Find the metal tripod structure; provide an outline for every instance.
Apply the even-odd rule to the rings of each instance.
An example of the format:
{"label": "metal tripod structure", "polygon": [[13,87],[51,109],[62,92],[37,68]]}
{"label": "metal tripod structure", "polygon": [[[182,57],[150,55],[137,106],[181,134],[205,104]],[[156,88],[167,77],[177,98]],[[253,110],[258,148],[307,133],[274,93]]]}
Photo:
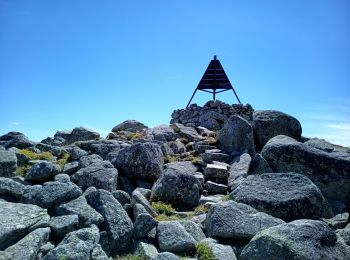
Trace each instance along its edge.
{"label": "metal tripod structure", "polygon": [[198,90],[213,94],[213,100],[216,100],[216,94],[220,93],[225,91],[232,90],[238,101],[241,105],[241,102],[237,95],[237,94],[230,82],[221,64],[216,55],[214,55],[214,59],[210,61],[210,62],[203,76],[193,94],[191,98],[186,107],[187,108],[190,104],[195,94]]}

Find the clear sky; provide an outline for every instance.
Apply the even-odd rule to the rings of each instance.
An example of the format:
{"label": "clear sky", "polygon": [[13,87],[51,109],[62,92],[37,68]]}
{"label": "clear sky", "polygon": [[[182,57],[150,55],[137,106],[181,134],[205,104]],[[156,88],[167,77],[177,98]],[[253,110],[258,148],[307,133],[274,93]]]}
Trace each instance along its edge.
{"label": "clear sky", "polygon": [[[303,127],[303,135],[325,138],[336,143],[350,146],[350,0],[258,0],[254,1],[212,0],[165,0],[131,1],[103,0],[0,0],[0,135],[12,130],[20,131],[36,141],[52,135],[58,130],[84,126],[97,130],[104,136],[117,124],[127,119],[136,119],[150,126],[169,123],[171,112],[175,109],[185,107],[213,55],[217,55],[243,103],[249,103],[256,109],[276,109],[292,115],[299,119]],[[210,94],[200,92],[192,102],[202,105],[211,98]],[[231,92],[220,94],[217,98],[231,104],[237,102]]]}

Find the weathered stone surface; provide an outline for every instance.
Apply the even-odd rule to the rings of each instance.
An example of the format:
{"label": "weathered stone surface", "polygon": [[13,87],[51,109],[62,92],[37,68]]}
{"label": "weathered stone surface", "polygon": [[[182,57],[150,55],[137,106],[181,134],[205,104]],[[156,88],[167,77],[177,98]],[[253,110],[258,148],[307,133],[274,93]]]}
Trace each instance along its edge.
{"label": "weathered stone surface", "polygon": [[111,253],[123,253],[128,251],[132,236],[133,232],[133,224],[123,207],[113,196],[110,192],[103,190],[98,190],[87,195],[87,200],[90,205],[104,217],[104,222],[102,223],[103,229],[107,231],[109,244]]}
{"label": "weathered stone surface", "polygon": [[241,155],[236,157],[230,168],[229,172],[228,183],[230,190],[232,190],[237,187],[242,180],[248,176],[248,174],[251,162],[251,157],[248,153],[244,153]]}
{"label": "weathered stone surface", "polygon": [[207,181],[205,184],[205,188],[208,192],[210,194],[222,194],[226,195],[227,194],[228,186],[226,185],[216,183],[211,181]]}
{"label": "weathered stone surface", "polygon": [[198,205],[198,201],[200,197],[198,182],[196,178],[193,175],[181,173],[171,169],[167,169],[161,176],[154,185],[152,189],[151,200],[157,200],[168,203],[172,204],[176,208],[185,210],[190,209]]}
{"label": "weathered stone surface", "polygon": [[189,253],[195,250],[196,241],[186,230],[179,222],[175,221],[164,221],[158,223],[157,230],[157,238],[160,250],[160,251],[164,252],[166,251],[174,253],[180,253],[184,254]]}
{"label": "weathered stone surface", "polygon": [[36,181],[40,182],[44,182],[51,179],[60,172],[61,172],[61,170],[60,166],[51,162],[46,161],[42,161],[35,163],[30,169],[25,178],[26,181],[31,181],[35,182]]}
{"label": "weathered stone surface", "polygon": [[211,164],[215,161],[224,162],[228,162],[230,156],[227,154],[219,152],[213,152],[216,150],[206,150],[205,153],[202,154],[202,157],[204,161]]}
{"label": "weathered stone surface", "polygon": [[71,180],[84,190],[91,186],[93,186],[99,189],[104,189],[110,191],[116,190],[118,177],[118,170],[108,161],[103,161],[101,162],[96,162],[91,164],[85,168],[79,170],[71,176]]}
{"label": "weathered stone surface", "polygon": [[240,259],[245,260],[256,260],[275,259],[279,260],[290,259],[310,259],[314,260],[319,259],[349,259],[350,253],[350,248],[337,239],[336,233],[323,222],[314,220],[297,220],[292,222],[280,225],[263,230],[254,237],[244,249],[241,254]]}
{"label": "weathered stone surface", "polygon": [[162,125],[149,129],[146,131],[148,136],[155,140],[166,142],[172,141],[177,140],[175,139],[179,136],[175,133],[174,129],[167,125]]}
{"label": "weathered stone surface", "polygon": [[178,162],[174,162],[168,163],[164,165],[166,169],[171,169],[175,170],[179,172],[190,174],[190,173],[194,173],[198,171],[198,167],[193,164],[192,162],[188,161],[182,161]]}
{"label": "weathered stone surface", "polygon": [[238,155],[244,152],[248,152],[251,156],[255,154],[254,141],[253,129],[249,122],[241,117],[233,115],[225,122],[221,130],[218,132],[217,139],[220,150],[221,149],[227,153],[234,156]]}
{"label": "weathered stone surface", "polygon": [[82,193],[81,189],[72,183],[64,183],[54,181],[56,182],[47,182],[40,186],[39,185],[27,187],[22,197],[22,202],[28,204],[34,204],[47,209],[51,210],[56,207],[62,203],[67,202],[80,196]]}
{"label": "weathered stone surface", "polygon": [[75,145],[71,145],[73,146],[67,147],[65,148],[69,155],[70,160],[75,161],[79,160],[81,157],[89,155],[88,154],[88,152],[82,149]]}
{"label": "weathered stone surface", "polygon": [[0,250],[3,250],[12,245],[28,233],[28,230],[34,229],[37,226],[43,227],[47,227],[50,218],[46,210],[34,205],[26,205],[24,204],[7,202],[0,200]]}
{"label": "weathered stone surface", "polygon": [[133,132],[137,132],[142,130],[148,128],[147,126],[142,123],[135,120],[127,120],[119,124],[114,127],[113,126],[112,132],[124,131]]}
{"label": "weathered stone surface", "polygon": [[9,201],[14,202],[18,202],[21,198],[23,193],[26,188],[26,186],[18,182],[8,178],[0,177],[0,198]]}
{"label": "weathered stone surface", "polygon": [[199,135],[195,128],[193,127],[184,126],[184,125],[177,123],[176,123],[172,126],[176,129],[180,136],[181,136],[189,141],[189,142],[196,141],[204,140],[205,138]]}
{"label": "weathered stone surface", "polygon": [[164,253],[159,253],[151,258],[150,260],[180,260],[180,258],[174,254],[169,252],[162,252]]}
{"label": "weathered stone surface", "polygon": [[104,220],[101,214],[99,213],[87,203],[86,198],[82,196],[78,197],[78,198],[68,202],[69,203],[62,204],[56,209],[57,215],[74,215],[74,214],[78,215],[79,221],[80,226],[84,227],[93,224],[97,225],[101,224]]}
{"label": "weathered stone surface", "polygon": [[264,147],[262,151],[262,156],[267,160],[269,164],[275,172],[295,172],[304,174],[314,182],[320,189],[325,197],[341,201],[347,203],[350,197],[350,158],[340,156],[336,153],[330,153],[324,152],[318,149],[312,148],[289,137],[285,136],[276,136],[269,141]]}
{"label": "weathered stone surface", "polygon": [[98,228],[93,224],[91,227],[78,230],[67,234],[63,240],[59,243],[57,247],[52,250],[46,255],[43,258],[43,260],[50,260],[55,259],[59,260],[63,259],[72,260],[83,260],[90,259],[91,254],[94,248],[97,244],[100,237]]}
{"label": "weathered stone surface", "polygon": [[261,110],[259,111],[254,111],[253,116],[253,126],[255,139],[257,147],[260,149],[273,137],[279,135],[284,135],[289,136],[295,139],[300,140],[302,131],[301,125],[297,119],[291,116],[281,112],[272,110]]}
{"label": "weathered stone surface", "polygon": [[266,214],[258,211],[247,205],[232,201],[229,201],[213,204],[208,213],[204,224],[208,236],[213,238],[233,240],[249,240],[258,232],[269,227],[284,223],[284,221]]}
{"label": "weathered stone surface", "polygon": [[10,132],[0,137],[0,143],[4,143],[3,144],[6,148],[15,147],[19,149],[23,149],[31,147],[35,145],[35,143],[31,141],[23,134],[19,132],[13,132],[15,131],[11,132]]}
{"label": "weathered stone surface", "polygon": [[122,190],[115,190],[117,191],[113,191],[112,194],[118,201],[121,205],[129,204],[131,203],[131,199],[128,193]]}
{"label": "weathered stone surface", "polygon": [[12,151],[7,151],[3,149],[0,149],[0,177],[11,177],[15,175],[15,173],[17,165],[17,159],[16,154]]}
{"label": "weathered stone surface", "polygon": [[345,228],[348,222],[349,218],[349,213],[341,213],[336,215],[332,218],[328,219],[321,219],[324,221],[334,230],[339,229]]}
{"label": "weathered stone surface", "polygon": [[94,163],[101,163],[103,161],[102,157],[96,154],[94,154],[90,155],[82,156],[79,160],[79,167],[82,168],[88,167],[90,165]]}
{"label": "weathered stone surface", "polygon": [[158,214],[156,212],[150,204],[148,200],[143,195],[140,191],[136,190],[134,190],[132,194],[131,204],[133,205],[136,204],[140,204],[146,209],[148,213],[154,217]]}
{"label": "weathered stone surface", "polygon": [[49,224],[53,234],[53,238],[57,241],[61,241],[67,233],[71,232],[78,228],[79,220],[77,215],[67,215],[63,216],[52,217]]}
{"label": "weathered stone surface", "polygon": [[185,221],[179,221],[179,222],[192,237],[198,242],[206,238],[206,237],[201,227],[196,223],[192,221],[188,220],[183,220]]}
{"label": "weathered stone surface", "polygon": [[345,243],[349,246],[350,246],[350,225],[349,227],[342,229],[337,230],[336,232],[338,237],[340,237],[344,242]]}
{"label": "weathered stone surface", "polygon": [[152,244],[140,241],[141,242],[137,242],[133,250],[133,255],[139,256],[142,259],[149,259],[158,254],[158,251],[156,247]]}
{"label": "weathered stone surface", "polygon": [[221,202],[224,195],[216,194],[217,195],[204,196],[202,195],[199,201],[199,203],[200,205],[205,204],[208,202],[211,203],[216,203]]}
{"label": "weathered stone surface", "polygon": [[103,249],[100,244],[97,244],[93,249],[91,255],[91,260],[109,260],[108,256],[107,255]]}
{"label": "weathered stone surface", "polygon": [[257,153],[251,161],[249,168],[248,174],[251,175],[256,174],[269,173],[273,172],[273,171],[266,160],[260,155],[262,154]]}
{"label": "weathered stone surface", "polygon": [[70,181],[70,176],[68,174],[64,174],[60,173],[62,174],[58,174],[54,177],[54,181],[62,182],[65,183],[69,183]]}
{"label": "weathered stone surface", "polygon": [[117,167],[121,174],[133,179],[142,179],[154,181],[159,178],[162,172],[163,168],[164,161],[161,149],[159,145],[152,143],[136,143],[132,145],[121,150],[117,158],[116,163]]}
{"label": "weathered stone surface", "polygon": [[215,260],[229,260],[227,259],[233,260],[237,260],[236,256],[233,250],[230,246],[219,244],[216,240],[209,238],[205,239],[204,239],[199,243],[202,243],[208,246],[211,250],[215,258]]}
{"label": "weathered stone surface", "polygon": [[42,245],[43,245],[48,241],[50,233],[50,228],[38,228],[27,235],[15,244],[9,247],[5,250],[0,252],[0,260],[12,260],[19,259],[17,260],[35,259]]}
{"label": "weathered stone surface", "polygon": [[228,172],[227,167],[223,165],[213,164],[207,164],[206,168],[204,170],[204,174],[206,178],[214,178],[225,179],[225,181],[228,177]]}
{"label": "weathered stone surface", "polygon": [[230,194],[230,198],[238,202],[249,205],[260,211],[264,212],[287,221],[291,221],[297,219],[308,219],[323,217],[332,217],[332,213],[320,191],[306,176],[294,173],[267,173],[260,175],[251,175],[241,182],[237,188]]}
{"label": "weathered stone surface", "polygon": [[334,151],[334,146],[326,141],[321,139],[315,138],[313,138],[303,143],[306,145],[326,152],[330,152]]}
{"label": "weathered stone surface", "polygon": [[71,175],[80,169],[79,162],[77,161],[76,161],[69,163],[65,164],[64,168],[63,169],[63,173],[66,174]]}
{"label": "weathered stone surface", "polygon": [[134,239],[138,239],[141,238],[146,237],[151,230],[156,227],[158,223],[150,214],[146,213],[142,213],[138,215],[137,216],[134,225],[134,231],[133,235]]}
{"label": "weathered stone surface", "polygon": [[82,141],[92,140],[97,139],[100,137],[100,134],[87,128],[83,127],[77,127],[73,129],[70,134],[66,136],[65,141],[66,139],[66,144],[71,144],[75,142]]}
{"label": "weathered stone surface", "polygon": [[181,154],[186,152],[186,146],[179,140],[181,139],[176,139],[175,141],[169,142],[169,146],[173,152],[173,154]]}

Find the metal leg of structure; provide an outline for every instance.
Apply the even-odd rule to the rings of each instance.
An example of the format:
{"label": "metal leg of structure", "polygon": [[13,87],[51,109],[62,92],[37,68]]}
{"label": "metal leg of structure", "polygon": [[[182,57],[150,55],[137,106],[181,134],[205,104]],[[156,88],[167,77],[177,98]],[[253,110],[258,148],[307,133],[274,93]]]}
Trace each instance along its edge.
{"label": "metal leg of structure", "polygon": [[213,92],[213,99],[215,102],[216,98],[216,89],[214,89]]}
{"label": "metal leg of structure", "polygon": [[196,88],[191,98],[186,107],[187,108],[190,104],[197,90],[197,88]]}
{"label": "metal leg of structure", "polygon": [[233,87],[232,89],[236,97],[239,102],[240,105],[241,103],[241,102],[236,93]]}

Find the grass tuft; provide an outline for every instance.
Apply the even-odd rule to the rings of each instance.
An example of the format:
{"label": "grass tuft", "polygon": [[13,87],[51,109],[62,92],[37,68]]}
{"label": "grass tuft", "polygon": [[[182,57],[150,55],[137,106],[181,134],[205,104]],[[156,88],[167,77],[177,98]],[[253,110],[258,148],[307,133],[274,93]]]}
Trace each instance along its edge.
{"label": "grass tuft", "polygon": [[55,158],[53,154],[49,152],[36,153],[30,150],[26,149],[22,149],[21,151],[20,149],[20,153],[24,155],[30,160],[42,160],[53,161]]}
{"label": "grass tuft", "polygon": [[128,255],[117,256],[116,255],[115,260],[144,260],[144,258],[142,258],[142,257],[130,254],[126,254]]}
{"label": "grass tuft", "polygon": [[156,202],[153,202],[152,205],[153,209],[154,208],[158,215],[159,214],[163,214],[167,216],[171,216],[171,215],[175,214],[176,210],[169,204],[164,203],[160,201]]}
{"label": "grass tuft", "polygon": [[208,244],[199,242],[196,246],[198,259],[201,260],[215,260],[215,257],[210,246]]}
{"label": "grass tuft", "polygon": [[16,168],[16,176],[24,177],[26,176],[29,169],[30,169],[30,165],[24,165],[26,166],[21,166]]}

